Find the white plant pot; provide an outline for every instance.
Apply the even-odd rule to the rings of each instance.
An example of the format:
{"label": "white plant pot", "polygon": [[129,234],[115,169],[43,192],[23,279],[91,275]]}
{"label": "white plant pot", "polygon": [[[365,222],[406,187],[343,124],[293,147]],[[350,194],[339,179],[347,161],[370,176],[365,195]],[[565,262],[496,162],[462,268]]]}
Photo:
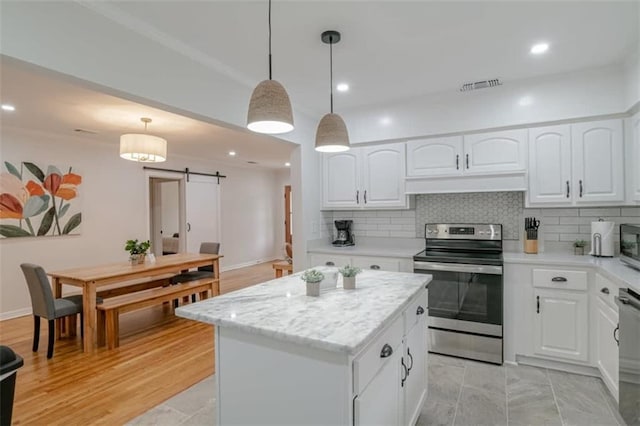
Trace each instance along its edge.
{"label": "white plant pot", "polygon": [[316,297],[320,296],[320,282],[306,282],[306,295],[309,296]]}
{"label": "white plant pot", "polygon": [[352,290],[356,288],[356,276],[350,277],[344,277],[343,275],[343,288],[347,290]]}

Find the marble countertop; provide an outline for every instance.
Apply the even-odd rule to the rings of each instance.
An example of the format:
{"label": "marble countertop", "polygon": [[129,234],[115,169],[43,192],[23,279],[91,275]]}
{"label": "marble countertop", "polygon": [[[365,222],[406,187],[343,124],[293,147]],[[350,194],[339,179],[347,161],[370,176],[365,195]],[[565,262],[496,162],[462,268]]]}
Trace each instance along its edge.
{"label": "marble countertop", "polygon": [[177,308],[175,312],[178,316],[224,327],[229,327],[279,340],[287,341],[330,351],[356,354],[380,331],[387,325],[388,321],[401,312],[415,295],[432,279],[430,275],[367,270],[358,275],[356,290],[342,290],[342,278],[338,279],[337,288],[322,291],[320,297],[306,297],[306,286],[298,273],[192,304]]}
{"label": "marble countertop", "polygon": [[414,255],[423,250],[425,245],[424,238],[419,239],[399,238],[373,238],[362,237],[356,239],[356,243],[354,246],[342,247],[333,246],[329,241],[316,241],[307,248],[308,253],[318,253],[351,256],[375,256],[412,259]]}
{"label": "marble countertop", "polygon": [[600,258],[587,255],[580,256],[562,253],[544,253],[536,254],[514,253],[504,252],[503,257],[505,263],[536,264],[559,266],[571,266],[595,268],[599,272],[606,277],[615,281],[619,285],[623,287],[629,287],[640,293],[640,271],[633,268],[621,262],[619,258]]}

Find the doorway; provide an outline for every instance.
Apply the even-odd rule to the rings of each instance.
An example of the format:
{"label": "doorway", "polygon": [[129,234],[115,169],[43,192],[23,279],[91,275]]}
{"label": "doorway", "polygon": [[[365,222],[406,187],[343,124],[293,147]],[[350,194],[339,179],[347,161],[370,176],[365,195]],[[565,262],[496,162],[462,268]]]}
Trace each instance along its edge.
{"label": "doorway", "polygon": [[181,251],[181,228],[180,224],[182,223],[181,216],[180,202],[181,196],[181,179],[149,177],[150,197],[150,233],[151,249],[155,256],[159,256],[178,253]]}
{"label": "doorway", "polygon": [[291,185],[286,185],[284,188],[285,192],[284,196],[285,200],[285,250],[286,254],[289,258],[293,258],[292,247],[292,200]]}

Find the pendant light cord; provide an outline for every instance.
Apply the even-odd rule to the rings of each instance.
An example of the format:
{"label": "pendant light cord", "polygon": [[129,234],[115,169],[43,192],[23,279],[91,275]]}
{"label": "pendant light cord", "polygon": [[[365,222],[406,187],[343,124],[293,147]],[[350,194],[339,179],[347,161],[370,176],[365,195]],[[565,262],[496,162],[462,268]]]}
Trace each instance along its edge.
{"label": "pendant light cord", "polygon": [[330,44],[329,42],[330,48],[330,112],[333,113],[333,73],[332,56],[333,36],[330,36]]}
{"label": "pendant light cord", "polygon": [[271,0],[269,0],[268,22],[268,29],[269,37],[268,35],[269,45],[269,80],[272,80],[272,63],[271,42]]}

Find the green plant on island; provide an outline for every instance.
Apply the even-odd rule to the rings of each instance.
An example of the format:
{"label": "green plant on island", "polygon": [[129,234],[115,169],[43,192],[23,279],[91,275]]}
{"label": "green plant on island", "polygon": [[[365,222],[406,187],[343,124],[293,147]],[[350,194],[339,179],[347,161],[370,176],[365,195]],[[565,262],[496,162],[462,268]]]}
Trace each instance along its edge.
{"label": "green plant on island", "polygon": [[136,255],[146,254],[147,250],[151,247],[150,240],[140,242],[136,239],[134,240],[127,240],[125,247],[125,250],[129,252],[131,256]]}
{"label": "green plant on island", "polygon": [[587,244],[588,243],[584,240],[576,240],[575,242],[574,240],[573,246],[577,248],[581,247],[585,247]]}
{"label": "green plant on island", "polygon": [[324,274],[314,269],[311,269],[304,272],[301,277],[302,280],[308,283],[316,283],[321,282],[324,278]]}
{"label": "green plant on island", "polygon": [[345,266],[339,269],[339,271],[343,276],[344,277],[354,277],[361,272],[363,272],[361,268],[349,265],[345,265]]}

